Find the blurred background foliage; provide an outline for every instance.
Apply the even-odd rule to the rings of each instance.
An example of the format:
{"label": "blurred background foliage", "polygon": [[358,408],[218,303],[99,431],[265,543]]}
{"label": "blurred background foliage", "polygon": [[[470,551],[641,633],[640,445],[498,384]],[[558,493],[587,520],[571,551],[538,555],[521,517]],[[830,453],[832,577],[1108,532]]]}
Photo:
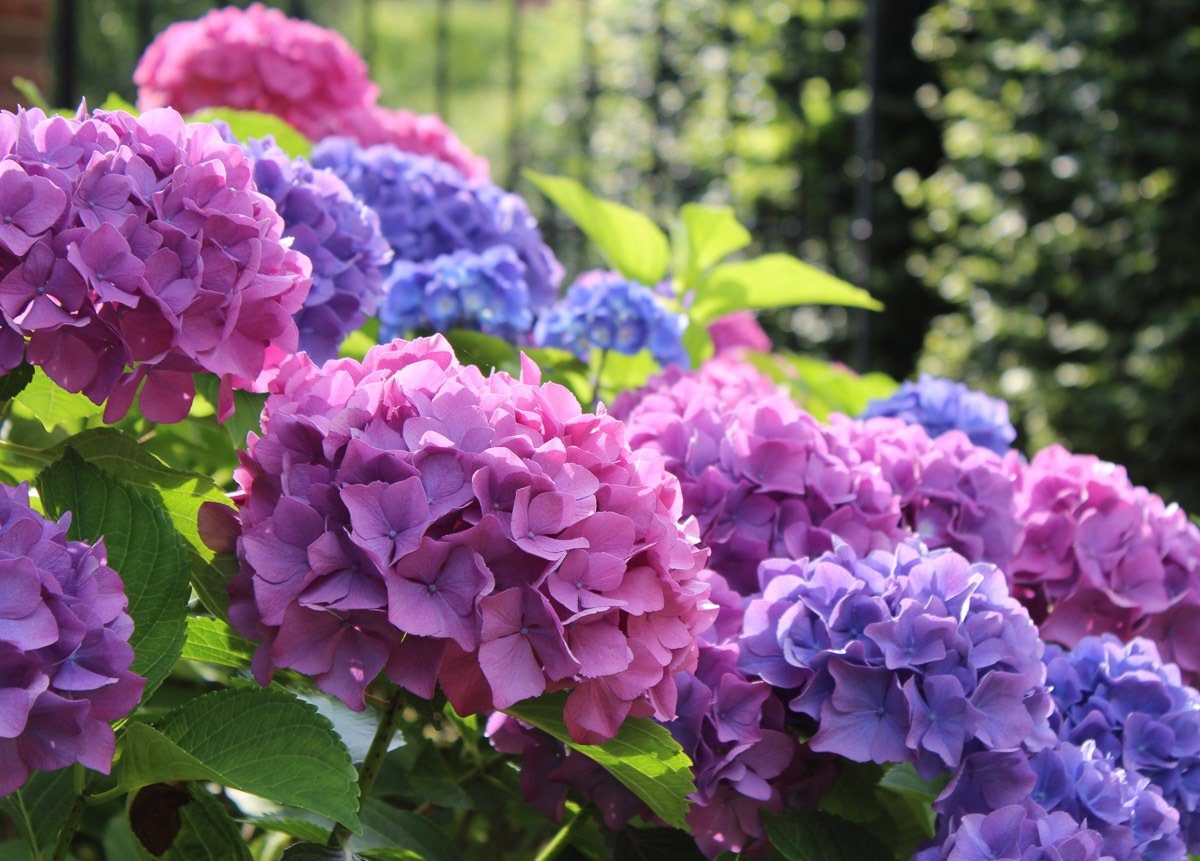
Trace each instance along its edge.
{"label": "blurred background foliage", "polygon": [[[596,262],[518,177],[521,166],[577,177],[599,192],[664,217],[683,200],[734,204],[762,250],[787,250],[866,287],[889,305],[883,315],[810,308],[768,321],[780,344],[903,378],[919,368],[963,379],[1013,402],[1028,449],[1056,440],[1128,465],[1133,477],[1194,509],[1200,508],[1200,362],[1190,358],[1200,340],[1200,146],[1200,4],[1192,0],[403,0],[291,0],[275,4],[342,31],[366,57],[389,105],[442,113],[471,146],[491,159],[496,178],[528,194],[570,269]],[[214,4],[191,0],[59,0],[58,45],[59,98],[101,101],[110,90],[132,99],[131,71],[143,45],[170,21],[195,17]],[[63,8],[75,6],[74,31],[64,30]]]}

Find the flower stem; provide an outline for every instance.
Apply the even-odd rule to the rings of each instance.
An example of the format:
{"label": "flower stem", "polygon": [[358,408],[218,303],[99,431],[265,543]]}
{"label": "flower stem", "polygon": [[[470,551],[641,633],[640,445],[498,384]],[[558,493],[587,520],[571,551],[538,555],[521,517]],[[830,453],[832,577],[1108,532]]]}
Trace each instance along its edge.
{"label": "flower stem", "polygon": [[84,811],[87,805],[86,782],[86,773],[83,766],[76,764],[74,768],[74,780],[75,796],[73,804],[58,834],[53,853],[51,857],[52,861],[66,861],[72,840],[80,825]]}
{"label": "flower stem", "polygon": [[[405,697],[404,689],[398,687],[390,701],[374,736],[369,749],[359,771],[359,806],[360,810],[368,797],[400,723]],[[333,830],[328,843],[330,847],[343,848],[350,838],[351,831],[346,825],[338,823]]]}
{"label": "flower stem", "polygon": [[601,350],[599,358],[596,361],[595,369],[591,381],[592,392],[591,403],[591,409],[595,410],[600,400],[601,392],[601,381],[608,354],[608,350]]}
{"label": "flower stem", "polygon": [[575,812],[549,840],[540,848],[533,861],[553,861],[566,847],[576,827],[583,820],[583,809]]}

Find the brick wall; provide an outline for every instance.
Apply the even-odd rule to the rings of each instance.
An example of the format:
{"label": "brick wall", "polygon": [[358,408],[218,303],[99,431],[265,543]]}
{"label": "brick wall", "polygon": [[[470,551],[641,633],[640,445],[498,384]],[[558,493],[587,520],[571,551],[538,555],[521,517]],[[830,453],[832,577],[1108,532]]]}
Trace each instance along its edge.
{"label": "brick wall", "polygon": [[26,77],[36,82],[43,92],[50,92],[51,73],[50,56],[51,44],[52,0],[0,0],[0,108],[14,108],[20,96],[11,86],[11,79],[16,76]]}

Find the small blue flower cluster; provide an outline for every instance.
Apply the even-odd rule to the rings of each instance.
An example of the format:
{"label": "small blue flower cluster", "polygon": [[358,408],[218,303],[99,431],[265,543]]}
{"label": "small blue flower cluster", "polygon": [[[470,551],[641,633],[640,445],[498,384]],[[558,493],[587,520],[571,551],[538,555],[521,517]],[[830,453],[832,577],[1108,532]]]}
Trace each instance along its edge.
{"label": "small blue flower cluster", "polygon": [[887,399],[871,401],[862,417],[898,417],[911,424],[920,424],[933,439],[951,430],[960,430],[976,445],[1004,455],[1011,447],[1017,433],[1010,421],[1008,406],[1005,402],[971,390],[961,383],[922,374],[917,383],[906,382]]}
{"label": "small blue flower cluster", "polygon": [[[394,271],[387,281],[389,315],[383,322],[392,335],[409,334],[417,330],[441,330],[448,319],[456,325],[510,337],[530,331],[535,317],[555,301],[563,269],[544,240],[523,199],[488,182],[471,181],[450,166],[430,158],[404,152],[389,143],[364,148],[347,138],[326,138],[313,149],[313,164],[335,171],[358,196],[378,213],[383,234],[395,253]],[[480,296],[500,300],[500,308],[479,304]],[[508,248],[512,255],[486,253],[497,248]],[[459,290],[463,295],[449,297],[447,291]],[[429,304],[436,292],[436,310]],[[514,279],[521,282],[519,289],[513,289]],[[480,256],[469,263],[469,255]]]}
{"label": "small blue flower cluster", "polygon": [[689,358],[682,341],[687,325],[687,315],[669,310],[662,297],[649,287],[626,279],[614,272],[590,271],[581,274],[560,301],[546,314],[539,319],[535,332],[535,340],[541,346],[567,349],[586,362],[591,349],[611,350],[631,356],[647,349],[659,364],[689,366]]}

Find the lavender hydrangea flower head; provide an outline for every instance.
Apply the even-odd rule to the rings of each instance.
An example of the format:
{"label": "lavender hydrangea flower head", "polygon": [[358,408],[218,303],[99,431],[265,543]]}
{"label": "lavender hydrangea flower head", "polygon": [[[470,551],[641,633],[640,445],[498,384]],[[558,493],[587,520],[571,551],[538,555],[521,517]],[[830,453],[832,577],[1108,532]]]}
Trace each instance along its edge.
{"label": "lavender hydrangea flower head", "polygon": [[1009,573],[1014,594],[1029,607],[1045,638],[1071,647],[1090,634],[1113,633],[1124,641],[1141,634],[1156,642],[1164,660],[1175,662],[1194,680],[1200,671],[1200,531],[1176,505],[1166,506],[1160,497],[1132,484],[1124,469],[1091,456],[1074,455],[1055,445],[1038,453],[1027,465],[1010,456],[1007,464],[1017,483],[1015,510],[1021,529]]}
{"label": "lavender hydrangea flower head", "polygon": [[613,413],[628,422],[631,445],[661,453],[683,488],[685,512],[698,518],[703,541],[713,550],[709,565],[745,596],[757,591],[756,571],[761,560],[772,557],[817,555],[832,548],[835,536],[861,553],[889,548],[903,538],[899,500],[876,465],[863,459],[762,377],[744,366],[717,359],[691,375],[672,371],[654,378],[642,390],[616,399]]}
{"label": "lavender hydrangea flower head", "polygon": [[830,418],[831,434],[865,461],[876,464],[901,501],[906,526],[933,549],[949,547],[973,562],[987,561],[1007,571],[1019,527],[1014,511],[1015,482],[1003,459],[990,450],[976,446],[962,432],[950,431],[934,439],[920,426],[894,418],[852,420],[836,414]]}
{"label": "lavender hydrangea flower head", "polygon": [[871,401],[864,413],[864,418],[881,417],[897,417],[908,423],[922,426],[933,439],[953,430],[963,432],[974,444],[1002,455],[1011,449],[1016,432],[1009,418],[1009,410],[1006,402],[971,390],[961,383],[922,374],[917,382],[905,382],[889,398]]}
{"label": "lavender hydrangea flower head", "polygon": [[592,349],[611,350],[627,355],[635,355],[646,349],[660,365],[688,366],[690,361],[682,339],[688,324],[686,314],[668,308],[663,297],[647,286],[628,280],[616,273],[598,270],[581,273],[562,299],[538,320],[534,338],[539,345],[567,349],[586,362]]}
{"label": "lavender hydrangea flower head", "polygon": [[[437,320],[454,318],[456,322],[512,330],[519,321],[528,332],[534,317],[554,303],[563,269],[545,242],[523,199],[488,182],[469,181],[452,168],[431,159],[408,154],[388,144],[362,148],[347,138],[330,138],[315,146],[312,156],[313,165],[335,171],[359,198],[378,213],[383,233],[395,253],[395,268],[388,282],[385,325],[397,330],[403,324],[409,331],[437,328]],[[505,304],[496,321],[475,306],[482,295],[500,297]],[[437,300],[445,305],[431,315],[420,313],[430,298],[428,285],[439,280]],[[491,250],[506,247],[512,254]],[[519,277],[521,288],[510,286]]]}
{"label": "lavender hydrangea flower head", "polygon": [[383,670],[397,684],[429,698],[439,684],[460,714],[500,709],[550,690],[570,689],[565,718],[574,737],[587,743],[611,738],[627,715],[673,718],[677,694],[674,674],[696,665],[697,635],[717,611],[707,600],[708,583],[699,576],[704,560],[694,523],[682,524],[679,485],[652,454],[631,452],[621,423],[603,413],[586,414],[566,388],[540,383],[537,368],[526,360],[520,380],[462,365],[442,336],[374,347],[362,362],[337,359],[318,368],[302,353],[283,362],[264,411],[262,437],[252,435],[240,468],[242,533],[237,546],[242,569],[232,584],[231,619],[238,630],[260,642],[253,669],[264,683],[278,666],[313,676],[322,689],[361,709],[366,686]]}
{"label": "lavender hydrangea flower head", "polygon": [[1138,637],[1126,645],[1110,633],[1099,637],[1086,637],[1069,651],[1050,644],[1044,656],[1061,736],[1072,743],[1093,742],[1100,751],[1117,761],[1129,774],[1150,780],[1180,815],[1181,828],[1192,852],[1200,851],[1200,692],[1183,684],[1177,666],[1163,663],[1153,642]]}
{"label": "lavender hydrangea flower head", "polygon": [[293,240],[293,247],[312,261],[312,287],[296,320],[299,331],[299,347],[320,363],[335,357],[343,339],[376,313],[383,291],[383,271],[392,260],[392,251],[381,233],[378,216],[354,196],[338,176],[328,169],[314,169],[305,158],[291,158],[270,139],[246,141],[243,148],[253,161],[253,177],[260,192],[271,198],[284,222],[284,236]]}
{"label": "lavender hydrangea flower head", "polygon": [[122,581],[106,563],[103,541],[92,546],[66,538],[69,516],[54,523],[30,508],[28,488],[0,485],[0,780],[0,798],[16,791],[28,778],[31,770],[52,771],[77,763],[108,774],[115,751],[115,737],[109,722],[125,717],[140,700],[145,680],[129,671],[135,655],[128,641],[133,628]]}
{"label": "lavender hydrangea flower head", "polygon": [[177,422],[187,415],[194,392],[192,373],[206,371],[221,376],[220,418],[231,413],[234,381],[258,377],[269,350],[294,351],[299,333],[292,318],[302,305],[310,287],[310,261],[283,240],[283,223],[270,199],[257,192],[248,158],[209,124],[188,124],[172,109],[151,110],[136,118],[120,111],[80,111],[74,118],[50,117],[37,110],[0,114],[0,329],[6,369],[22,358],[19,340],[25,339],[24,357],[64,388],[106,405],[105,421],[121,419],[137,396],[143,415],[155,422]]}
{"label": "lavender hydrangea flower head", "polygon": [[912,762],[925,777],[957,767],[971,752],[1034,749],[1053,740],[1047,720],[1051,709],[1037,632],[1025,610],[1008,594],[1002,573],[992,565],[973,564],[949,550],[930,551],[914,539],[898,545],[895,554],[879,551],[860,557],[847,544],[815,559],[768,560],[759,571],[764,594],[747,605],[739,668],[780,688],[800,690],[789,708],[810,718],[818,726],[809,747],[861,762]]}

